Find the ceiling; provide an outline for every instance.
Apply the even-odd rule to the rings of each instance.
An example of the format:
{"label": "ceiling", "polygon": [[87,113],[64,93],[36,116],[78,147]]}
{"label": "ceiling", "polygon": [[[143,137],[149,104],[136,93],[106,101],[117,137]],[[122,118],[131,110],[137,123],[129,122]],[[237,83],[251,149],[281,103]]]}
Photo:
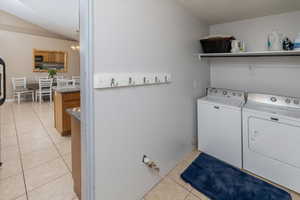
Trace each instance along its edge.
{"label": "ceiling", "polygon": [[77,32],[79,29],[79,0],[17,0],[0,0],[0,8],[5,11],[48,30],[57,34],[62,35],[72,40],[79,40],[79,33]]}
{"label": "ceiling", "polygon": [[[79,33],[76,31],[79,30],[79,0],[4,0],[0,0],[0,8],[5,11],[55,33],[62,35],[73,40],[79,40]],[[270,15],[283,13],[293,11],[300,10],[300,0],[176,0],[179,1],[193,13],[198,16],[200,20],[209,24],[215,24],[228,22]]]}
{"label": "ceiling", "polygon": [[203,21],[211,25],[213,24],[217,24],[252,18],[266,16],[270,15],[279,14],[292,11],[300,10],[300,0],[179,0],[182,4],[190,10],[196,15]]}

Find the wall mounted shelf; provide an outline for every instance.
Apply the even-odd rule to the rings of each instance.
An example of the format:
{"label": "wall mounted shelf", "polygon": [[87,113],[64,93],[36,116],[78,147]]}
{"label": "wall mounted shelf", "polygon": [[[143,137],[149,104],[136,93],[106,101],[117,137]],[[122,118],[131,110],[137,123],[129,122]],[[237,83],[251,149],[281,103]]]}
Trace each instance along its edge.
{"label": "wall mounted shelf", "polygon": [[232,53],[206,53],[198,54],[199,58],[199,59],[206,58],[216,58],[235,57],[271,57],[290,56],[300,56],[300,51],[296,50],[294,51],[269,51],[251,52]]}

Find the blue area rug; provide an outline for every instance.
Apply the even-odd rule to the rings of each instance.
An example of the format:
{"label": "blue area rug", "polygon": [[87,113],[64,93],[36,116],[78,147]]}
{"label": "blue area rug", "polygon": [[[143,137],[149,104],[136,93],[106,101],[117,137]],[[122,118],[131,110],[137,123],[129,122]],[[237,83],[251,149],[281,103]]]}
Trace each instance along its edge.
{"label": "blue area rug", "polygon": [[215,158],[203,153],[186,169],[181,176],[183,180],[192,185],[196,189],[208,197],[213,200],[292,200],[290,194],[285,191],[254,177]]}

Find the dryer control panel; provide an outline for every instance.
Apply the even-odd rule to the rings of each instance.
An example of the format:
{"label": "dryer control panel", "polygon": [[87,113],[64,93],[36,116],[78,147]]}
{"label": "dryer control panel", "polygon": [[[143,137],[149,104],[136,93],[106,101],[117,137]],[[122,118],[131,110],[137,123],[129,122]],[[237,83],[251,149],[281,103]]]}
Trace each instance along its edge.
{"label": "dryer control panel", "polygon": [[299,108],[300,110],[300,98],[284,96],[272,95],[265,94],[249,93],[248,96],[248,101],[258,102],[259,103],[263,103],[275,106],[281,106],[295,108]]}

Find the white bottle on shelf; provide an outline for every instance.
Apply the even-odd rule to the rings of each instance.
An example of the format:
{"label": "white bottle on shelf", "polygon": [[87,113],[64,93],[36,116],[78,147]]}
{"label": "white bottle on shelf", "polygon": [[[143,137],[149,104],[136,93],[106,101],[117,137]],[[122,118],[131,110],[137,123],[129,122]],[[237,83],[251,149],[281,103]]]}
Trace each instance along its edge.
{"label": "white bottle on shelf", "polygon": [[282,40],[281,35],[280,33],[276,31],[272,31],[268,36],[268,50],[271,51],[281,51],[282,49]]}

